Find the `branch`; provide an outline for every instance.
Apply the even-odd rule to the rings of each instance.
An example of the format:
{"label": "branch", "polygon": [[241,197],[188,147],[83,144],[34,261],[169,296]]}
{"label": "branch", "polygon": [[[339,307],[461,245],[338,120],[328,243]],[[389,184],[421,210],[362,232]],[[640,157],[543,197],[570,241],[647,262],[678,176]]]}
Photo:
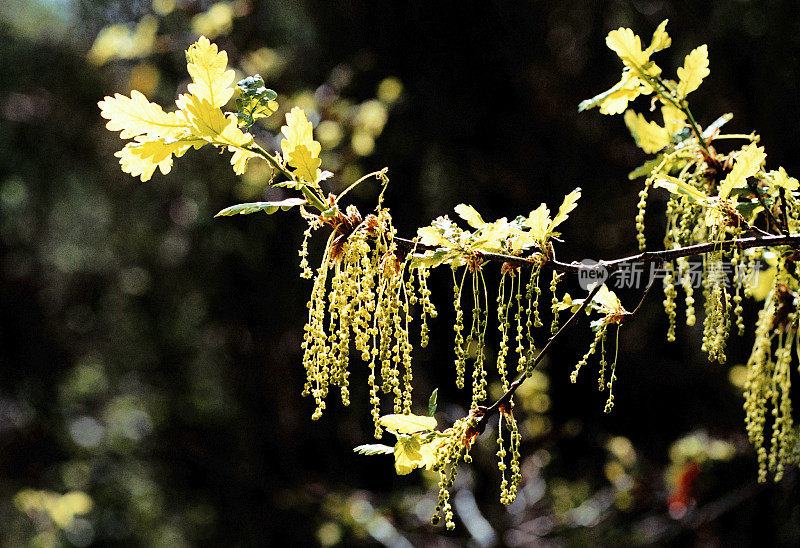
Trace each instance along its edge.
{"label": "branch", "polygon": [[605,283],[597,283],[578,308],[562,326],[555,335],[551,336],[547,343],[537,355],[532,364],[526,365],[526,369],[522,372],[518,374],[505,393],[493,404],[490,407],[482,409],[483,413],[480,417],[476,426],[477,432],[482,432],[488,419],[504,405],[508,404],[514,393],[546,355],[555,343],[572,324],[576,321],[578,317],[586,308],[604,284]]}
{"label": "branch", "polygon": [[[687,256],[698,255],[726,250],[736,247],[740,249],[779,246],[789,246],[800,250],[800,234],[748,237],[690,245],[673,249],[656,251],[648,251],[608,261],[602,261],[602,265],[610,273],[620,268],[623,264],[632,263],[647,263],[664,262]],[[496,253],[479,252],[481,257],[485,261],[493,261],[504,262],[521,267],[530,267],[537,264],[558,272],[577,273],[588,267],[574,261],[570,263],[561,262],[555,259],[548,259],[539,253],[534,253],[534,259]],[[436,250],[437,246],[426,246],[405,238],[395,237],[394,241],[399,247],[409,251],[416,246],[416,250]]]}

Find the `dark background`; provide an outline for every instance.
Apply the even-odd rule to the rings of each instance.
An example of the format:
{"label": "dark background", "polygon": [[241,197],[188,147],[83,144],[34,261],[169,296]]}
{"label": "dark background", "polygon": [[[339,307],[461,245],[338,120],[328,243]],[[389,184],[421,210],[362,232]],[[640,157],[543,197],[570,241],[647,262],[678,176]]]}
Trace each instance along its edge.
{"label": "dark background", "polygon": [[[478,445],[474,465],[462,471],[455,533],[427,524],[436,494],[435,477],[394,475],[390,458],[355,456],[351,447],[372,440],[363,365],[354,359],[352,406],[343,409],[333,398],[323,419],[311,423],[313,402],[300,397],[303,381],[300,342],[310,283],[297,277],[297,255],[305,223],[293,213],[212,220],[213,214],[243,198],[226,160],[210,149],[188,153],[168,175],[143,183],[121,172],[113,155],[122,143],[105,129],[96,104],[104,95],[129,92],[129,76],[141,59],[92,64],[85,57],[100,28],[113,23],[134,23],[152,10],[150,2],[13,0],[0,10],[0,534],[3,544],[116,545],[423,544],[602,544],[795,545],[800,539],[800,499],[794,470],[778,485],[755,486],[755,457],[744,436],[741,390],[730,381],[730,368],[746,360],[753,336],[731,337],[728,365],[709,364],[699,350],[701,329],[678,326],[677,343],[665,343],[666,322],[657,293],[649,298],[640,317],[622,331],[614,413],[604,416],[594,361],[573,387],[567,377],[592,337],[584,323],[556,348],[545,366],[550,404],[533,413],[550,426],[523,439],[527,492],[510,510],[500,506],[491,434]],[[405,86],[370,156],[340,150],[341,163],[362,174],[388,165],[391,182],[385,199],[403,236],[463,202],[472,204],[488,219],[526,214],[544,200],[553,208],[577,185],[584,192],[556,250],[560,259],[616,258],[636,251],[633,219],[641,181],[629,181],[626,174],[645,160],[619,118],[577,112],[577,104],[616,83],[621,65],[603,43],[609,29],[631,26],[647,43],[657,23],[668,17],[673,46],[657,58],[669,75],[696,45],[708,43],[712,74],[691,99],[700,125],[731,111],[730,132],[760,131],[770,167],[797,173],[800,22],[794,1],[632,2],[377,2],[353,1],[242,2],[232,30],[215,38],[237,68],[247,52],[269,46],[288,61],[268,84],[283,94],[311,96],[344,72],[351,75],[335,94],[354,105],[373,98],[382,79],[396,76]],[[421,413],[434,386],[439,388],[440,425],[462,416],[469,397],[453,387],[450,274],[444,270],[431,275],[438,309],[431,348],[415,351],[415,404]],[[187,79],[182,51],[196,39],[188,21],[211,3],[180,1],[173,12],[159,18],[158,51],[146,57],[161,78],[150,98],[168,107]],[[702,432],[735,448],[732,459],[703,461],[687,516],[676,520],[668,515],[669,468],[681,465],[671,444],[685,435]],[[43,511],[22,511],[17,493],[25,489],[87,493],[93,510],[61,528]],[[632,442],[625,465],[631,486],[609,482],[612,439]],[[650,245],[661,242],[663,198],[654,195],[646,220]],[[367,187],[353,197],[364,212],[374,207],[377,191]],[[322,239],[318,234],[310,261],[319,261]],[[634,307],[638,295],[622,292],[623,302]],[[348,177],[335,177],[331,190],[341,189]]]}

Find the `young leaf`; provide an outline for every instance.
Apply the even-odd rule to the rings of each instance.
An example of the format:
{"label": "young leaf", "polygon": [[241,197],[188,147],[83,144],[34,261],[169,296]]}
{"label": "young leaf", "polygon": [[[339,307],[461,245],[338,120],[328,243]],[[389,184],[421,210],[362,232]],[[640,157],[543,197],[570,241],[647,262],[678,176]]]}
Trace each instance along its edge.
{"label": "young leaf", "polygon": [[308,183],[313,184],[317,182],[321,160],[313,155],[306,145],[301,144],[295,147],[288,156],[288,165],[295,168],[293,173]]}
{"label": "young leaf", "polygon": [[653,154],[661,150],[672,142],[671,141],[669,132],[655,122],[648,122],[641,113],[636,113],[632,110],[625,111],[624,121],[637,145],[647,154]]}
{"label": "young leaf", "polygon": [[680,98],[684,98],[690,93],[698,88],[704,78],[710,74],[707,47],[705,44],[696,48],[686,56],[683,67],[678,68],[677,73],[679,80],[677,88],[677,93]]}
{"label": "young leaf", "polygon": [[627,107],[629,101],[632,101],[640,95],[644,90],[641,85],[640,80],[628,68],[623,73],[620,81],[607,91],[601,93],[590,99],[582,101],[579,105],[579,112],[581,112],[599,106],[600,112],[602,114],[612,115],[624,112]]}
{"label": "young leaf", "polygon": [[551,220],[549,216],[549,209],[543,202],[537,209],[531,212],[527,218],[523,222],[524,225],[529,227],[531,236],[537,241],[542,242],[547,236],[548,229],[551,224]]}
{"label": "young leaf", "polygon": [[106,96],[103,101],[98,102],[102,117],[108,119],[106,126],[110,131],[120,131],[120,138],[127,139],[142,135],[151,138],[180,136],[187,128],[186,122],[174,112],[165,113],[160,105],[149,102],[141,92],[133,89],[130,98],[118,93],[112,97]]}
{"label": "young leaf", "polygon": [[258,120],[269,116],[277,110],[278,104],[275,100],[278,96],[273,90],[265,88],[264,81],[259,74],[241,80],[236,84],[242,93],[236,100],[238,109],[237,116],[241,127],[249,128]]}
{"label": "young leaf", "polygon": [[429,399],[429,403],[428,407],[429,415],[432,416],[435,414],[437,408],[437,404],[438,388],[433,390]]}
{"label": "young leaf", "polygon": [[251,134],[242,132],[238,127],[235,115],[225,116],[221,110],[215,107],[208,101],[193,95],[181,95],[177,102],[189,124],[192,135],[203,139],[217,146],[227,146],[231,150],[241,149],[253,144],[253,138]]}
{"label": "young leaf", "polygon": [[314,158],[318,157],[321,150],[321,145],[313,139],[313,125],[307,119],[305,112],[300,107],[294,107],[286,116],[287,125],[282,126],[281,130],[285,137],[281,142],[281,147],[284,157],[288,158],[297,146],[305,146]]}
{"label": "young leaf", "polygon": [[455,207],[455,212],[472,227],[478,229],[484,227],[487,223],[483,220],[481,216],[472,206],[464,204],[460,204]]}
{"label": "young leaf", "polygon": [[581,189],[578,187],[568,194],[565,197],[556,215],[550,224],[548,230],[550,232],[562,223],[567,220],[568,216],[577,206],[577,202],[581,195]]}
{"label": "young leaf", "polygon": [[272,214],[280,209],[284,211],[296,206],[303,205],[308,202],[301,198],[289,198],[284,200],[275,202],[261,202],[243,203],[228,207],[218,212],[214,217],[227,216],[231,216],[239,214],[245,215],[262,211],[268,214]]}
{"label": "young leaf", "polygon": [[423,456],[420,451],[421,447],[420,441],[415,437],[404,437],[399,437],[393,451],[395,458],[395,467],[397,475],[405,475],[409,473],[414,469],[420,466],[424,466]]}
{"label": "young leaf", "polygon": [[396,414],[392,414],[381,417],[378,421],[380,425],[390,431],[401,434],[410,434],[420,432],[432,431],[436,428],[437,422],[435,418],[426,416],[419,416],[411,414],[406,415]]}
{"label": "young leaf", "polygon": [[779,166],[778,170],[771,172],[773,184],[790,192],[796,191],[800,188],[800,184],[796,178],[789,177],[784,168]]}
{"label": "young leaf", "polygon": [[218,51],[216,44],[212,44],[205,36],[201,36],[196,43],[189,47],[186,53],[187,63],[187,69],[194,82],[188,85],[189,92],[193,95],[217,108],[223,107],[230,99],[235,90],[233,83],[235,76],[235,71],[226,69],[228,59],[226,51]]}
{"label": "young leaf", "polygon": [[607,46],[616,53],[624,63],[632,68],[642,67],[649,62],[649,53],[642,51],[640,37],[634,34],[631,29],[622,27],[616,30],[612,30],[607,36],[606,41]]}
{"label": "young leaf", "polygon": [[629,180],[633,180],[639,177],[650,175],[654,169],[660,165],[664,158],[665,155],[661,154],[647,161],[643,164],[628,174]]}
{"label": "young leaf", "polygon": [[394,452],[394,448],[392,447],[381,444],[367,444],[355,447],[353,450],[356,453],[364,455],[391,454]]}
{"label": "young leaf", "polygon": [[646,49],[645,53],[650,54],[665,49],[671,45],[671,39],[665,30],[669,19],[662,21],[656,29],[653,34],[651,45]]}
{"label": "young leaf", "polygon": [[173,163],[171,155],[160,162],[154,163],[151,158],[144,158],[138,154],[137,143],[133,142],[128,144],[122,149],[114,154],[118,157],[122,171],[135,177],[139,177],[144,182],[149,181],[157,167],[163,174],[167,174],[171,169]]}
{"label": "young leaf", "polygon": [[719,194],[720,199],[727,199],[733,189],[746,186],[746,179],[754,175],[758,172],[766,157],[763,147],[759,147],[754,143],[749,143],[736,158],[733,167],[721,184],[720,183]]}
{"label": "young leaf", "polygon": [[657,188],[663,188],[674,194],[680,194],[688,196],[691,201],[696,201],[705,204],[709,198],[704,193],[687,183],[675,177],[663,174],[659,174],[656,179],[654,185]]}

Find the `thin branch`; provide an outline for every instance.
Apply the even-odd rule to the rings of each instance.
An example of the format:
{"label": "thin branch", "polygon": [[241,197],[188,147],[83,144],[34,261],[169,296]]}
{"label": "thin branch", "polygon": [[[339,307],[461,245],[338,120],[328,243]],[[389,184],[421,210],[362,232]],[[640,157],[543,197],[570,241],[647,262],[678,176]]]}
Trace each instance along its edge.
{"label": "thin branch", "polygon": [[[790,234],[786,235],[773,235],[754,237],[748,237],[690,245],[673,249],[656,251],[648,251],[638,254],[601,262],[609,273],[628,263],[647,263],[664,262],[683,257],[698,255],[727,250],[736,247],[740,249],[779,246],[789,246],[800,250],[800,234]],[[535,253],[533,258],[527,258],[496,253],[479,252],[481,257],[484,261],[504,262],[521,267],[529,267],[539,264],[546,268],[560,272],[577,273],[590,267],[574,261],[570,263],[561,262],[555,259],[547,259],[540,253]],[[436,250],[438,246],[426,246],[405,238],[395,237],[394,241],[399,247],[410,251],[416,245],[417,250]]]}
{"label": "thin branch", "polygon": [[578,308],[553,336],[552,335],[546,344],[537,355],[532,364],[526,365],[526,369],[522,372],[518,374],[505,393],[493,404],[487,408],[482,408],[483,413],[478,420],[476,427],[477,432],[482,432],[488,419],[504,405],[508,403],[515,392],[550,350],[556,341],[560,339],[564,332],[576,321],[578,317],[586,308],[593,299],[605,282],[596,284]]}

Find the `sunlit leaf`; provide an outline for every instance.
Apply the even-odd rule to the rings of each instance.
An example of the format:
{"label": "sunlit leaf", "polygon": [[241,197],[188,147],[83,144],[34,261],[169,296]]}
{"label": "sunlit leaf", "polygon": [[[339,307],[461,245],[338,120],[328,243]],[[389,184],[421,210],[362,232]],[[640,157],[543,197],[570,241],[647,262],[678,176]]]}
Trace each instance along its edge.
{"label": "sunlit leaf", "polygon": [[698,88],[702,82],[704,78],[710,74],[708,56],[707,45],[704,44],[696,48],[686,56],[683,66],[678,68],[677,73],[679,80],[677,87],[677,92],[680,98],[684,98],[690,93]]}
{"label": "sunlit leaf", "polygon": [[421,416],[410,414],[406,415],[396,414],[391,414],[379,418],[379,424],[388,430],[396,433],[405,434],[409,434],[417,432],[431,431],[436,428],[437,422],[435,418],[427,416]]}
{"label": "sunlit leaf", "polygon": [[218,51],[216,44],[212,44],[205,36],[201,36],[196,43],[191,45],[186,53],[187,61],[187,68],[193,82],[188,85],[188,91],[202,101],[206,101],[213,107],[220,108],[227,104],[236,89],[233,84],[235,77],[234,71],[227,69],[228,58],[226,51]]}
{"label": "sunlit leaf", "polygon": [[288,165],[294,168],[293,173],[308,183],[316,183],[318,178],[319,168],[321,164],[321,160],[313,155],[305,145],[298,145],[292,150],[288,156]]}
{"label": "sunlit leaf", "polygon": [[656,179],[654,185],[657,188],[663,188],[674,194],[684,195],[697,202],[706,203],[708,198],[704,193],[687,183],[675,177],[663,174],[659,174]]}
{"label": "sunlit leaf", "polygon": [[649,60],[649,53],[642,51],[641,44],[641,39],[631,29],[622,27],[616,30],[612,30],[606,37],[606,45],[617,54],[624,63],[632,68],[637,66],[641,67],[647,64]]}
{"label": "sunlit leaf", "polygon": [[388,446],[381,444],[367,444],[355,447],[353,450],[356,453],[364,455],[390,454],[394,454],[394,447]]}
{"label": "sunlit leaf", "polygon": [[406,475],[416,468],[424,465],[423,455],[420,453],[421,445],[420,441],[415,437],[405,437],[399,437],[393,450],[395,461],[395,467],[397,475]]}
{"label": "sunlit leaf", "polygon": [[478,212],[470,205],[460,204],[455,207],[455,212],[472,227],[478,229],[485,227],[486,223]]}
{"label": "sunlit leaf", "polygon": [[268,214],[274,213],[280,209],[284,211],[296,206],[303,205],[308,202],[302,198],[289,198],[281,201],[271,202],[259,202],[243,203],[228,207],[218,212],[214,217],[225,216],[231,216],[239,214],[245,215],[262,211]]}
{"label": "sunlit leaf", "polygon": [[114,97],[107,96],[97,104],[101,110],[101,116],[109,120],[105,126],[111,131],[120,131],[120,138],[127,139],[142,135],[152,138],[163,137],[175,137],[181,135],[187,128],[187,122],[175,112],[164,112],[160,105],[148,101],[146,97],[139,91],[133,90],[130,97],[115,93]]}
{"label": "sunlit leaf", "polygon": [[719,194],[719,199],[727,199],[733,189],[747,186],[746,179],[756,174],[760,169],[766,158],[766,155],[763,147],[759,147],[754,143],[750,143],[737,155],[732,168],[720,185]]}
{"label": "sunlit leaf", "polygon": [[569,215],[577,206],[577,202],[581,196],[581,189],[578,187],[568,194],[565,197],[557,213],[551,223],[549,227],[550,232],[565,221],[566,221]]}
{"label": "sunlit leaf", "polygon": [[668,19],[661,22],[654,32],[650,46],[646,49],[645,53],[649,55],[650,54],[665,49],[671,45],[671,39],[666,31]]}
{"label": "sunlit leaf", "polygon": [[636,143],[645,153],[652,154],[661,150],[671,143],[670,133],[664,128],[652,121],[647,121],[642,114],[636,113],[632,110],[625,111],[624,121]]}

